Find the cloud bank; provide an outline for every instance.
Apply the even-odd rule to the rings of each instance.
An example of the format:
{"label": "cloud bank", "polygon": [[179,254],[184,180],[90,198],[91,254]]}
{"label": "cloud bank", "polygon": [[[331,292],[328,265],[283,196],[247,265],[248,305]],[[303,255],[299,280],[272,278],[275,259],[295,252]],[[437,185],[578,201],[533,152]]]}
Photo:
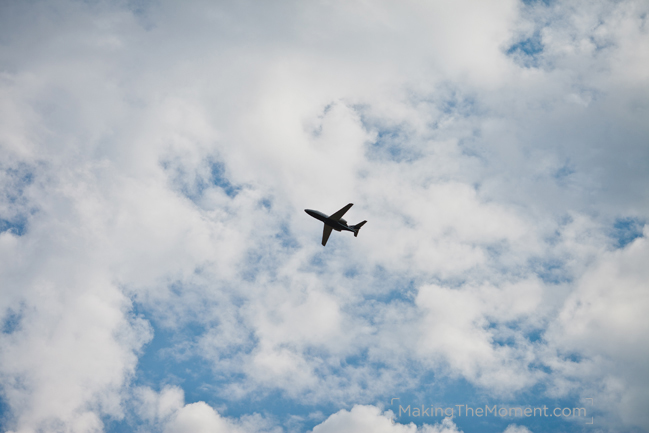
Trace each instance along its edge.
{"label": "cloud bank", "polygon": [[[647,282],[649,192],[649,41],[646,2],[636,1],[324,2],[225,3],[152,1],[4,2],[0,9],[0,406],[2,430],[15,432],[190,431],[288,432],[301,431],[470,432],[582,431],[589,417],[603,431],[648,431],[649,377],[646,370],[649,293]],[[587,408],[588,417],[571,419],[509,418],[403,419],[389,402],[397,396],[402,404],[488,404]],[[350,201],[356,204],[345,217],[351,222],[369,220],[358,238],[335,233],[325,249],[320,245],[321,227],[301,211],[308,207],[332,213]]]}

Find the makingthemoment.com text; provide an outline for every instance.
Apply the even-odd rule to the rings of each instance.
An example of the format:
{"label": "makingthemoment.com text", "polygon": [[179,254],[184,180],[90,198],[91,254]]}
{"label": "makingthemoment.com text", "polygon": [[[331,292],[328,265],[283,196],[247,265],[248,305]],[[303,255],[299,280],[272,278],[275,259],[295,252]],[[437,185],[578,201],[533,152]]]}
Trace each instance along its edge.
{"label": "makingthemoment.com text", "polygon": [[408,406],[404,407],[400,404],[398,416],[405,415],[412,417],[421,417],[428,416],[435,417],[439,416],[448,417],[481,417],[486,416],[513,417],[586,417],[586,409],[582,407],[578,408],[563,408],[557,407],[550,409],[544,405],[541,407],[497,407],[497,405],[481,407],[471,407],[467,405],[455,405],[451,407],[435,407],[432,405],[429,407],[422,405],[421,408]]}

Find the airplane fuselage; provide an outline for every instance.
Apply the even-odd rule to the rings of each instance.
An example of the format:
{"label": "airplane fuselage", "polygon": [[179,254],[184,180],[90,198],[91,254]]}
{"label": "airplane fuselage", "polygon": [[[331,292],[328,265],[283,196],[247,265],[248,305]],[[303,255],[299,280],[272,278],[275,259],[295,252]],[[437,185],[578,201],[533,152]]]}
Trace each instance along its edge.
{"label": "airplane fuselage", "polygon": [[311,216],[321,221],[328,226],[337,231],[347,231],[354,232],[354,230],[347,225],[346,221],[342,218],[338,220],[333,220],[327,215],[319,211],[310,209],[305,209],[305,212]]}

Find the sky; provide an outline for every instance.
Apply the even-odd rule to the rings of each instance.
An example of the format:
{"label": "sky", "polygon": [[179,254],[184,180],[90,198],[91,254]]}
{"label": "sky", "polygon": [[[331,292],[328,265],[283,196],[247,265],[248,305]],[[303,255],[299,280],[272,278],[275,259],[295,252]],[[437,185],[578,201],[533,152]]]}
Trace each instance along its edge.
{"label": "sky", "polygon": [[[219,1],[195,0],[8,0],[0,2],[0,430],[6,432],[460,433],[649,432],[649,92],[649,3],[641,0]],[[326,247],[321,246],[322,224],[303,212],[307,207],[331,214],[348,203],[355,203],[345,217],[351,224],[368,220],[358,237],[334,231]]]}

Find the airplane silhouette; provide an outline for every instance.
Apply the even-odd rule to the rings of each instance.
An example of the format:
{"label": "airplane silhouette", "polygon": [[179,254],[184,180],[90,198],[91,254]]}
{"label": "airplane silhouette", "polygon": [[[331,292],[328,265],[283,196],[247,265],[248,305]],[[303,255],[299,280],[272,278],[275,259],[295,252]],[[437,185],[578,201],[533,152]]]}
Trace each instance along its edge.
{"label": "airplane silhouette", "polygon": [[322,245],[325,246],[332,230],[341,231],[349,231],[353,232],[355,237],[357,237],[359,230],[367,221],[365,220],[355,225],[348,226],[346,221],[341,217],[354,205],[350,203],[333,214],[328,216],[318,210],[305,209],[305,212],[311,216],[323,222],[324,226],[322,240]]}

